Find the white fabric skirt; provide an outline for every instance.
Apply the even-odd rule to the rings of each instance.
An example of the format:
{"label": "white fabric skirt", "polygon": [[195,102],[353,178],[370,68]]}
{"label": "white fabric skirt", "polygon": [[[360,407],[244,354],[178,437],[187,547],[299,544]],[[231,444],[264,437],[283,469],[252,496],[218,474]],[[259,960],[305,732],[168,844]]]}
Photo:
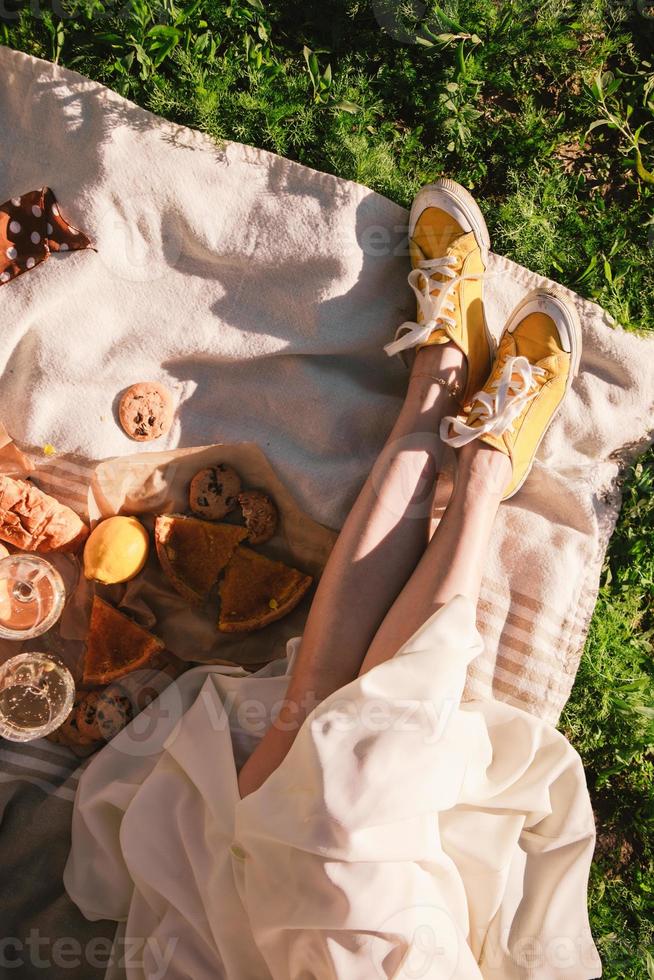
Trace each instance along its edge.
{"label": "white fabric skirt", "polygon": [[548,724],[504,702],[460,702],[467,666],[482,650],[473,604],[459,595],[442,607],[392,659],[333,694],[309,715],[285,761],[253,795],[239,799],[236,770],[264,732],[285,693],[288,676],[272,669],[250,676],[222,667],[201,667],[184,674],[98,755],[81,778],[74,810],[72,848],[65,874],[66,889],[87,918],[119,921],[110,976],[123,972],[132,980],[454,980],[473,978],[591,980],[602,973],[586,914],[587,881],[594,843],[594,823],[580,759],[564,737]]}

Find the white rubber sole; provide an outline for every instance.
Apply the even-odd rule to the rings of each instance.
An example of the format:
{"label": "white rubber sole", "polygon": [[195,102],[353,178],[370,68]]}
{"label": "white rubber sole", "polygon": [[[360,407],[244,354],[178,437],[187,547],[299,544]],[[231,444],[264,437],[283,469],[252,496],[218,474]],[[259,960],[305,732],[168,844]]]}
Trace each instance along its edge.
{"label": "white rubber sole", "polygon": [[536,289],[528,293],[512,312],[504,330],[512,333],[525,318],[533,312],[541,312],[551,317],[555,322],[564,349],[571,354],[571,368],[567,378],[565,394],[552,414],[549,422],[540,435],[533,454],[531,463],[519,483],[510,494],[501,499],[508,500],[520,490],[530,473],[540,445],[551,424],[556,417],[579,371],[583,343],[580,319],[576,310],[563,295],[553,290]]}

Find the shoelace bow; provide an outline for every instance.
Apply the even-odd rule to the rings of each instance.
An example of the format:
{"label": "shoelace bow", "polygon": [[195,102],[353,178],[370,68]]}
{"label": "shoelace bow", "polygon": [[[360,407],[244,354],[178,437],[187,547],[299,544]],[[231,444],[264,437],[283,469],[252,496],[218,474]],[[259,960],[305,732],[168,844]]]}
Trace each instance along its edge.
{"label": "shoelace bow", "polygon": [[[539,386],[536,379],[548,375],[544,369],[532,364],[525,356],[519,355],[507,359],[501,374],[490,383],[488,391],[482,390],[474,396],[474,404],[468,416],[468,423],[455,417],[444,417],[441,422],[440,432],[441,440],[454,448],[459,448],[483,434],[490,433],[496,436],[501,436],[511,427],[531,400],[538,394]],[[468,424],[472,421],[481,420],[481,424],[474,425]],[[449,434],[451,428],[455,431],[453,435]]]}
{"label": "shoelace bow", "polygon": [[[390,357],[426,341],[434,330],[444,324],[455,325],[453,291],[458,284],[465,280],[481,279],[486,273],[459,275],[456,268],[461,261],[451,254],[433,259],[424,259],[408,274],[408,282],[414,293],[424,322],[406,321],[396,331],[395,339],[383,348]],[[444,279],[435,279],[436,275],[444,276]]]}

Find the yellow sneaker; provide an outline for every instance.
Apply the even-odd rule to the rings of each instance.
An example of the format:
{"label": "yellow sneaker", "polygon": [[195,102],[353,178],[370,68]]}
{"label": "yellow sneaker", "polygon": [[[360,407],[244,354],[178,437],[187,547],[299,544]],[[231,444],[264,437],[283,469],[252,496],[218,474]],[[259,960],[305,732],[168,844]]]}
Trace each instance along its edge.
{"label": "yellow sneaker", "polygon": [[507,499],[516,493],[524,483],[532,467],[538,447],[578,371],[582,344],[580,323],[575,309],[560,295],[543,290],[535,290],[529,294],[512,313],[500,340],[495,360],[488,380],[477,394],[465,420],[446,416],[441,423],[441,440],[457,449],[477,438],[505,453],[512,462],[512,477],[501,499]]}
{"label": "yellow sneaker", "polygon": [[454,342],[466,356],[468,377],[463,399],[465,407],[487,378],[492,362],[494,342],[486,324],[482,296],[490,239],[483,216],[473,197],[460,184],[448,179],[421,188],[413,203],[409,225],[409,238],[412,269],[408,281],[416,296],[418,307],[417,322],[409,321],[399,326],[395,340],[384,347],[389,356],[428,345]]}

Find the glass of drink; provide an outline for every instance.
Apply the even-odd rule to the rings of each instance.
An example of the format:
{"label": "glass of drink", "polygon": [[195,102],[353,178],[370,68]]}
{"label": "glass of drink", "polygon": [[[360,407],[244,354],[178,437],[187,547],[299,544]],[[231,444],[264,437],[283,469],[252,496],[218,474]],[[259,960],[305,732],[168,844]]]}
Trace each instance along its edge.
{"label": "glass of drink", "polygon": [[63,663],[48,654],[38,653],[22,653],[10,659],[0,666],[0,736],[12,741],[23,742],[43,737],[58,727],[72,710],[75,690],[74,678]]}
{"label": "glass of drink", "polygon": [[0,560],[0,638],[12,640],[26,640],[42,635],[56,623],[62,613],[67,593],[61,575],[50,562],[40,556],[29,554],[15,554]]}

